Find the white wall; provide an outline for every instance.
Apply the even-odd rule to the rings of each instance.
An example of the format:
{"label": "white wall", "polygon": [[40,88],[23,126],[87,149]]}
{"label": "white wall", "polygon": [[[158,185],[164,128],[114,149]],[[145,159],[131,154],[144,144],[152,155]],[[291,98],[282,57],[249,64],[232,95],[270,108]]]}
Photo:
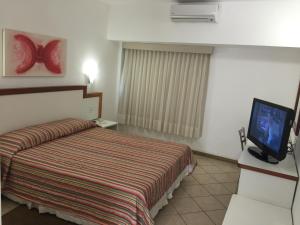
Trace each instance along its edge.
{"label": "white wall", "polygon": [[241,0],[237,1],[233,0],[227,0],[221,1],[220,18],[218,24],[200,23],[175,23],[170,20],[170,3],[167,1],[144,1],[138,0],[131,3],[127,3],[131,1],[123,1],[123,4],[114,4],[111,9],[109,22],[108,39],[113,40],[148,42],[169,42],[210,44],[245,45],[270,46],[300,47],[300,29],[298,29],[300,22],[300,0],[287,0],[283,1],[277,0]]}
{"label": "white wall", "polygon": [[210,153],[227,157],[237,159],[240,151],[240,145],[237,131],[242,125],[247,128],[249,120],[252,103],[252,99],[255,97],[263,99],[293,108],[297,91],[297,87],[300,76],[300,49],[261,48],[257,47],[217,47],[212,57],[205,112],[203,136],[199,141],[193,143],[194,148]]}
{"label": "white wall", "polygon": [[[31,86],[71,85],[81,84],[85,84],[85,80],[81,70],[84,59],[93,58],[99,63],[99,75],[92,89],[98,91],[102,91],[104,94],[103,116],[109,119],[116,119],[116,111],[117,59],[119,46],[115,43],[107,40],[106,37],[107,32],[108,6],[97,0],[25,0],[0,0],[0,29],[7,28],[60,37],[67,39],[67,71],[65,76],[60,78],[45,77],[29,78],[31,77],[16,78],[0,77],[0,88]],[[2,62],[2,54],[0,54],[0,62]]]}
{"label": "white wall", "polygon": [[[300,46],[300,31],[297,27],[300,22],[300,1],[294,0],[281,1],[275,0],[261,0],[257,1],[249,0],[236,1],[232,0],[221,1],[220,17],[218,24],[202,23],[174,23],[169,19],[170,1],[146,1],[129,0],[127,1],[119,1],[111,6],[109,16],[108,39],[112,40],[130,42],[181,43],[188,44],[206,44],[217,46],[212,56],[204,121],[203,136],[198,140],[190,140],[158,134],[138,129],[123,129],[133,133],[165,139],[169,139],[190,144],[193,149],[230,158],[237,159],[240,151],[240,145],[237,131],[242,126],[247,127],[250,115],[251,106],[253,97],[261,98],[293,108],[300,73]],[[296,48],[283,48],[285,47],[298,47]]]}
{"label": "white wall", "polygon": [[249,121],[253,97],[260,98],[290,107],[294,106],[298,82],[300,75],[300,49],[277,48],[263,47],[227,47],[216,47],[211,59],[210,71],[208,84],[208,88],[204,119],[203,136],[197,140],[190,140],[147,132],[137,129],[130,132],[158,138],[167,139],[189,144],[195,150],[225,157],[233,159],[237,159],[241,150],[237,131],[243,126],[247,128]]}

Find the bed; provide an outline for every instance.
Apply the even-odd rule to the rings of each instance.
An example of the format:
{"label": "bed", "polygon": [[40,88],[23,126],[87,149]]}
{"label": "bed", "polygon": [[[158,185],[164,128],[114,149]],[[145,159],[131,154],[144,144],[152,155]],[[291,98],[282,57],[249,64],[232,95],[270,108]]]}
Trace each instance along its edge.
{"label": "bed", "polygon": [[167,204],[167,200],[172,197],[172,193],[184,177],[192,170],[191,161],[191,149],[185,145],[145,138],[125,135],[119,132],[96,127],[94,123],[87,120],[71,118],[29,127],[0,135],[1,176],[2,182],[2,193],[9,198],[32,207],[36,207],[42,212],[54,213],[59,217],[79,224],[116,225],[154,225],[153,219],[160,208]]}

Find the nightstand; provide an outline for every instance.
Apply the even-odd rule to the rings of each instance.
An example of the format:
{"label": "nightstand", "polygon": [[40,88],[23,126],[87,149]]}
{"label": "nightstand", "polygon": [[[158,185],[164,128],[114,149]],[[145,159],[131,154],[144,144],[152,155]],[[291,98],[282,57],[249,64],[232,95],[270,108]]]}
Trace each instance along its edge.
{"label": "nightstand", "polygon": [[101,118],[94,120],[94,122],[95,122],[97,126],[107,129],[117,130],[118,124],[118,122],[106,120],[104,119],[99,119]]}

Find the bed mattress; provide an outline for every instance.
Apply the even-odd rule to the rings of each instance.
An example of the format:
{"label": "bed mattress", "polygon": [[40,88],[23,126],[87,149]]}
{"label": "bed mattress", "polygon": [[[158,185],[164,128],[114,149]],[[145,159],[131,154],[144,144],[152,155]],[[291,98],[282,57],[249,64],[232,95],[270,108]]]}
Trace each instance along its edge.
{"label": "bed mattress", "polygon": [[63,124],[67,122],[64,121],[45,125],[38,129],[34,127],[25,129],[9,134],[0,136],[0,153],[3,158],[2,168],[3,194],[14,196],[25,201],[67,213],[72,216],[93,223],[102,225],[111,224],[153,225],[154,223],[149,210],[160,200],[185,168],[191,164],[191,150],[185,145],[166,142],[153,139],[125,135],[114,131],[95,127],[91,125],[80,125],[81,129],[71,129],[73,124],[68,121],[67,132]]}

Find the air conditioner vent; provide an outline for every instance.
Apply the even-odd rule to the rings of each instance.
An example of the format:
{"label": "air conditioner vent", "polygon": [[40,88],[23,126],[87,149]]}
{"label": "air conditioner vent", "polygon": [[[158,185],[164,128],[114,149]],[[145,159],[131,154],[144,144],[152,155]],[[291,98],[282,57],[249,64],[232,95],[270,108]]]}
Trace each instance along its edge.
{"label": "air conditioner vent", "polygon": [[196,22],[217,22],[218,10],[219,6],[216,4],[203,3],[201,4],[173,4],[171,7],[171,19],[176,22],[181,22],[179,21],[185,22],[189,21]]}

